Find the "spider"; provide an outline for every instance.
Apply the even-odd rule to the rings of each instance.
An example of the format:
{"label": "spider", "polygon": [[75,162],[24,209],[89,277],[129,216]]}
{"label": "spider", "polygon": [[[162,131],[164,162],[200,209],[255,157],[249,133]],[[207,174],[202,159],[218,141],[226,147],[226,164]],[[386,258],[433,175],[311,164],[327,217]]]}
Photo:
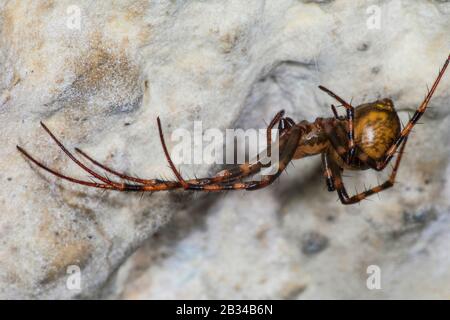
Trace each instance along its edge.
{"label": "spider", "polygon": [[[339,116],[335,105],[330,106],[335,117],[325,118],[318,118],[313,122],[303,121],[296,123],[290,118],[285,116],[283,110],[277,113],[267,128],[267,137],[268,155],[272,144],[270,131],[278,124],[279,134],[279,164],[277,172],[272,175],[265,175],[259,180],[248,181],[247,178],[261,171],[264,166],[260,160],[245,163],[219,172],[211,177],[185,180],[175,166],[170,157],[164,138],[160,118],[157,121],[160,139],[165,156],[177,179],[173,181],[157,179],[143,179],[118,172],[100,163],[78,148],[75,148],[76,153],[92,164],[128,182],[118,182],[105,177],[84,164],[60,142],[48,128],[41,122],[43,128],[69,158],[98,181],[86,181],[67,176],[48,167],[37,160],[21,147],[17,146],[18,150],[26,157],[41,168],[62,179],[85,186],[120,191],[149,192],[179,189],[199,191],[243,190],[254,190],[266,187],[278,178],[291,160],[321,154],[325,180],[329,191],[336,191],[342,204],[353,204],[393,186],[406,144],[411,130],[424,113],[450,61],[450,54],[446,60],[435,81],[424,100],[406,125],[402,128],[392,100],[386,98],[354,107],[343,99],[325,87],[319,85],[320,89],[338,101],[346,109],[346,116]],[[397,152],[398,154],[390,175],[387,181],[374,187],[352,196],[348,195],[342,179],[342,171],[347,170],[363,170],[372,169],[381,172],[390,162]]]}

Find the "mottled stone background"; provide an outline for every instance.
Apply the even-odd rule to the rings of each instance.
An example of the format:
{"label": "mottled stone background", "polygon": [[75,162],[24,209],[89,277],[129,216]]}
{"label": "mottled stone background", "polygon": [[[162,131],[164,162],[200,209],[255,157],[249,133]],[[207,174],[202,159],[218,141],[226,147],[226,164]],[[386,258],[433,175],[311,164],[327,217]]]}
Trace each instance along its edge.
{"label": "mottled stone background", "polygon": [[[316,88],[321,83],[358,105],[385,96],[394,100],[403,120],[417,108],[450,50],[450,1],[327,1],[271,0],[149,1],[139,0],[105,1],[0,0],[0,247],[0,297],[9,299],[26,298],[223,298],[271,298],[294,299],[327,298],[450,298],[450,116],[450,73],[444,77],[422,122],[412,133],[398,178],[398,184],[392,189],[359,205],[344,207],[325,189],[319,157],[296,161],[272,187],[256,192],[232,192],[219,194],[159,193],[148,196],[98,191],[63,182],[35,168],[16,151],[17,143],[57,170],[83,179],[88,176],[66,158],[38,125],[42,120],[71,148],[78,146],[114,168],[145,177],[172,176],[163,156],[156,129],[156,117],[160,115],[167,133],[177,128],[193,129],[193,120],[203,120],[203,128],[262,128],[281,107],[297,120],[331,115],[331,99]],[[350,190],[372,184],[388,174],[352,173],[346,180]],[[366,285],[368,265],[381,267],[381,290],[368,290]],[[67,269],[73,264],[81,268],[81,290],[69,290]],[[206,166],[181,166],[185,175],[206,175],[214,169]]]}

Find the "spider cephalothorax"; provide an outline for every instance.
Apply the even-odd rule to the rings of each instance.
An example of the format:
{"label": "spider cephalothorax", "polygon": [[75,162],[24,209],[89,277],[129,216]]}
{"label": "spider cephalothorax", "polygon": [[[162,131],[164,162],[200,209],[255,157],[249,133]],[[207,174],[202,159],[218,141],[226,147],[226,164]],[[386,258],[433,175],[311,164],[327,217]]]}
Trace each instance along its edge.
{"label": "spider cephalothorax", "polygon": [[[172,162],[164,140],[159,117],[158,126],[162,146],[167,159],[177,179],[176,181],[167,181],[156,179],[142,179],[120,173],[98,162],[79,149],[75,148],[76,152],[94,165],[124,180],[124,182],[113,181],[93,170],[84,164],[63,146],[45,125],[41,123],[44,129],[68,156],[84,170],[93,176],[98,182],[85,181],[66,176],[44,165],[35,159],[21,147],[17,146],[18,150],[38,166],[60,178],[82,185],[99,188],[122,191],[138,191],[147,192],[180,189],[202,191],[241,190],[254,190],[268,186],[281,174],[291,160],[313,155],[321,154],[328,191],[337,191],[339,198],[344,205],[358,202],[371,195],[393,186],[406,143],[411,130],[425,111],[450,61],[450,54],[425,98],[405,127],[401,128],[400,121],[391,99],[383,99],[354,107],[325,87],[318,87],[337,100],[346,110],[346,117],[339,116],[334,105],[332,107],[334,118],[318,118],[312,123],[305,121],[296,123],[290,118],[284,116],[284,111],[278,112],[267,128],[268,146],[272,146],[271,131],[276,125],[280,129],[279,148],[279,165],[276,174],[263,176],[260,180],[248,181],[247,178],[259,172],[264,165],[259,161],[238,165],[230,169],[221,171],[213,177],[188,180],[184,180]],[[379,171],[384,169],[397,152],[398,154],[391,175],[387,181],[375,187],[352,196],[348,195],[342,180],[342,171],[346,169],[357,170],[373,169]]]}

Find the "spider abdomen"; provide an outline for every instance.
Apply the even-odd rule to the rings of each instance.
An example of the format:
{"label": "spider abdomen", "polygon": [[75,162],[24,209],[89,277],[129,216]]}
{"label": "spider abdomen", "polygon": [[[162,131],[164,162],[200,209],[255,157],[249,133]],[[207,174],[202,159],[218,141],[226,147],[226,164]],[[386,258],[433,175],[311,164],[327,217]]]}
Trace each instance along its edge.
{"label": "spider abdomen", "polygon": [[370,157],[373,159],[381,159],[399,136],[401,128],[399,119],[395,111],[391,100],[387,99],[382,100],[360,106],[355,109],[355,123],[354,127],[355,139],[356,144]]}

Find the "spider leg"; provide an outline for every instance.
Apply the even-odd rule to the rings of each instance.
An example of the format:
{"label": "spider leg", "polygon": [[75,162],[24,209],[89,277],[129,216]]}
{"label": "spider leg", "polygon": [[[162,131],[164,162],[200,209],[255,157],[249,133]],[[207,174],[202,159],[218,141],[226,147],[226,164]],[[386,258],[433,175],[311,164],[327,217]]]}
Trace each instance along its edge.
{"label": "spider leg", "polygon": [[[76,151],[84,157],[95,165],[101,168],[106,171],[111,173],[125,180],[131,181],[146,185],[151,185],[163,183],[166,181],[158,179],[143,179],[126,175],[108,167],[102,164],[94,159],[78,148],[75,148]],[[217,175],[212,178],[201,178],[189,180],[186,180],[186,182],[191,183],[198,183],[202,184],[221,181],[225,179],[233,178],[229,176],[222,177],[221,175]],[[227,171],[232,170],[234,175],[250,170],[241,166],[236,167]],[[256,170],[253,167],[252,170]]]}
{"label": "spider leg", "polygon": [[[345,139],[346,137],[346,132],[341,123],[336,123],[336,125],[332,125],[324,122],[324,129],[332,146],[343,161],[345,162],[348,154],[348,147],[345,147],[347,143]],[[358,148],[356,145],[355,147],[357,150]]]}
{"label": "spider leg", "polygon": [[[322,86],[319,86],[319,90],[320,89],[338,101],[346,108],[346,112],[348,125],[348,154],[346,160],[347,164],[351,163],[355,155],[355,151],[354,130],[354,107],[350,104],[334,93],[330,90]],[[339,118],[336,108],[332,104],[332,109],[334,114],[337,119]]]}
{"label": "spider leg", "polygon": [[19,146],[16,146],[19,152],[21,153],[27,158],[41,168],[60,178],[67,180],[71,182],[87,186],[99,188],[109,189],[113,189],[114,187],[110,184],[103,184],[92,182],[85,181],[66,176],[54,170],[49,168],[37,160],[29,154],[29,153]]}
{"label": "spider leg", "polygon": [[289,117],[287,117],[285,118],[287,122],[291,127],[296,125],[295,124],[295,123],[293,119]]}
{"label": "spider leg", "polygon": [[[295,125],[295,123],[291,118],[287,117],[286,118],[282,118],[279,120],[278,127],[278,134],[279,138],[283,137],[284,134]],[[267,133],[267,156],[269,157],[271,156],[272,146],[273,140],[272,142],[271,131],[272,128],[268,128]],[[267,167],[271,165],[269,163],[265,165],[262,167]],[[258,158],[259,160],[259,154],[258,156],[257,160]]]}
{"label": "spider leg", "polygon": [[86,166],[82,163],[69,151],[65,148],[65,147],[48,128],[42,121],[41,125],[54,141],[69,158],[81,168],[85,171],[104,183],[114,186],[115,183],[97,173]]}
{"label": "spider leg", "polygon": [[69,181],[73,183],[91,187],[113,190],[122,191],[133,191],[137,192],[148,191],[156,191],[169,190],[176,189],[181,187],[179,183],[175,181],[164,181],[154,185],[142,186],[135,185],[123,183],[116,183],[109,180],[108,179],[109,183],[99,183],[86,181],[73,178],[60,173],[48,167],[37,160],[22,148],[19,146],[17,146],[18,151],[20,152],[27,158],[39,167],[48,172],[62,179]]}
{"label": "spider leg", "polygon": [[340,116],[337,110],[337,107],[333,104],[331,104],[331,109],[333,113],[335,119],[340,120],[345,120],[347,119],[346,115],[344,118],[344,116]]}
{"label": "spider leg", "polygon": [[433,85],[427,94],[424,100],[414,114],[405,127],[403,128],[399,137],[392,146],[387,152],[383,160],[376,163],[377,170],[381,170],[385,168],[396,152],[402,143],[409,135],[413,127],[418,121],[425,112],[430,101],[439,83],[449,64],[450,60],[450,55],[449,55],[438,75]]}
{"label": "spider leg", "polygon": [[289,117],[285,117],[281,119],[280,119],[278,127],[279,133],[281,135],[292,127],[295,126],[295,122],[290,118]]}
{"label": "spider leg", "polygon": [[322,153],[322,162],[323,166],[324,176],[325,177],[328,190],[329,191],[331,192],[337,190],[335,189],[334,178],[333,173],[331,169],[330,158],[328,152],[324,152],[326,153]]}
{"label": "spider leg", "polygon": [[339,115],[336,108],[333,104],[331,104],[331,108],[335,118],[338,119],[340,119]]}
{"label": "spider leg", "polygon": [[42,126],[45,130],[68,157],[84,170],[103,183],[91,182],[86,181],[73,178],[62,174],[46,166],[37,160],[19,146],[16,147],[20,152],[30,160],[41,168],[58,177],[69,181],[75,183],[87,186],[121,191],[155,191],[168,190],[180,188],[179,182],[169,181],[161,181],[152,185],[141,186],[116,182],[102,176],[86,166],[82,163],[70,152],[63,145],[49,129],[41,122]]}
{"label": "spider leg", "polygon": [[288,141],[287,139],[286,146],[281,150],[280,160],[277,172],[275,174],[263,176],[260,181],[249,181],[233,183],[217,184],[213,184],[204,186],[200,186],[194,185],[190,189],[198,191],[210,191],[233,190],[255,190],[263,188],[269,186],[272,182],[276,180],[285,169],[288,163],[291,161],[296,149],[297,149],[298,143],[302,133],[302,129],[299,127],[293,127],[289,134]]}
{"label": "spider leg", "polygon": [[[272,183],[280,175],[292,158],[297,147],[302,131],[300,127],[295,126],[289,131],[287,139],[286,146],[282,148],[281,152],[279,165],[276,174],[264,176],[260,181],[251,181],[231,183],[222,183],[200,184],[193,184],[183,180],[186,185],[185,189],[197,191],[212,191],[235,190],[240,190],[244,189],[249,190],[254,190],[266,187]],[[171,167],[176,176],[182,179],[180,174],[174,166]]]}
{"label": "spider leg", "polygon": [[185,189],[189,189],[189,185],[206,185],[223,181],[231,180],[246,176],[252,174],[253,171],[257,171],[261,168],[261,164],[259,161],[255,164],[244,163],[244,164],[235,166],[230,169],[226,169],[221,171],[211,178],[195,179],[187,181],[183,179],[181,175],[174,165],[167,148],[165,141],[161,123],[159,116],[157,120],[159,134],[164,153],[167,160],[171,169],[174,173],[177,179],[181,186]]}
{"label": "spider leg", "polygon": [[[242,179],[258,172],[264,165],[259,160],[254,163],[245,162],[244,164],[237,165],[219,172],[211,178],[202,178],[198,179],[184,180],[181,175],[175,167],[167,149],[159,116],[157,120],[158,126],[159,134],[164,153],[170,167],[171,168],[180,184],[184,189],[188,185],[201,185],[201,186],[220,183],[234,181],[232,180]],[[270,141],[269,147],[272,143],[271,136],[271,131],[277,122],[282,122],[286,125],[280,134],[283,138],[280,138],[280,149],[282,149],[286,143],[286,138],[283,136],[290,130],[292,122],[294,123],[292,119],[286,120],[282,117],[284,114],[284,110],[279,111],[270,123],[267,129],[267,136]],[[257,159],[260,159],[259,155]]]}
{"label": "spider leg", "polygon": [[282,110],[275,115],[275,116],[269,124],[266,131],[267,145],[267,154],[270,158],[271,154],[271,149],[273,141],[272,140],[272,130],[274,126],[278,123],[279,136],[281,137],[285,132],[295,125],[295,122],[289,117],[283,117],[286,111]]}
{"label": "spider leg", "polygon": [[[191,183],[204,184],[215,182],[220,182],[224,180],[228,180],[247,172],[252,173],[257,171],[261,168],[247,163],[227,170],[220,171],[217,175],[212,178],[204,178],[188,180],[187,182]],[[79,148],[75,148],[75,151],[81,155],[95,165],[101,168],[106,171],[126,180],[148,185],[156,184],[164,182],[164,181],[157,179],[143,179],[135,177],[130,176],[119,172],[107,166],[102,164],[96,160],[91,157],[86,153]],[[277,122],[283,121],[284,110],[277,113],[270,123],[267,129],[268,146],[271,146],[271,129],[275,126]],[[293,122],[293,120],[289,118],[290,121]]]}
{"label": "spider leg", "polygon": [[[210,183],[217,182],[226,182],[234,180],[241,179],[254,174],[258,172],[261,168],[270,166],[270,163],[263,165],[260,160],[262,155],[257,155],[257,161],[253,163],[245,162],[244,164],[238,165],[228,169],[223,170],[218,173],[212,178],[210,178]],[[280,143],[279,148],[283,149],[286,142],[284,136],[291,128],[296,123],[290,118],[282,118],[278,120],[279,122],[279,139]],[[267,148],[266,157],[271,157],[271,145],[272,147],[271,130],[276,123],[276,121],[272,121],[267,129],[267,144],[268,142]],[[281,112],[277,114],[278,116]]]}
{"label": "spider leg", "polygon": [[[405,147],[406,146],[407,138],[405,138],[401,147],[397,158],[395,164],[389,177],[385,182],[367,190],[350,197],[349,196],[344,185],[339,167],[335,161],[331,159],[330,164],[331,174],[334,179],[334,185],[338,193],[339,198],[343,204],[353,204],[359,202],[372,195],[376,194],[393,186],[395,182],[396,177]],[[332,157],[328,155],[329,159]]]}
{"label": "spider leg", "polygon": [[[82,163],[74,156],[64,146],[43,123],[42,125],[46,131],[70,159],[90,174],[105,183],[91,182],[77,179],[64,175],[44,165],[33,157],[22,148],[17,145],[17,149],[30,160],[41,168],[58,177],[74,183],[92,187],[122,191],[134,191],[138,192],[172,190],[184,187],[180,181],[167,181],[156,179],[149,180],[129,176],[118,172],[98,162],[76,147],[76,151],[94,164],[107,171],[124,179],[143,184],[144,185],[136,185],[132,184],[115,182],[102,176],[89,168]],[[194,179],[183,182],[196,185],[203,185],[220,182],[227,181],[231,179],[240,179],[256,172],[261,168],[261,162],[253,164],[248,163],[235,167],[230,170],[224,170],[220,172],[212,178]],[[162,133],[160,120],[158,118],[158,125],[160,133],[160,137],[163,144],[163,148],[172,170],[175,168],[173,163],[169,156]],[[281,142],[280,146],[284,145]]]}
{"label": "spider leg", "polygon": [[281,119],[282,121],[285,112],[283,109],[276,114],[269,124],[266,131],[267,147],[267,153],[270,157],[271,153],[272,137],[272,129],[278,122],[280,126],[282,123]]}
{"label": "spider leg", "polygon": [[163,151],[165,155],[167,162],[168,160],[169,165],[176,177],[178,182],[180,183],[185,190],[188,189],[189,184],[183,179],[180,173],[176,168],[171,158],[166,145],[163,133],[162,128],[161,122],[159,117],[157,117],[157,121],[158,129],[162,147],[163,147]]}
{"label": "spider leg", "polygon": [[75,148],[75,151],[95,165],[112,174],[117,176],[125,180],[131,181],[143,184],[155,184],[163,182],[162,180],[156,179],[143,179],[126,175],[126,174],[116,171],[107,166],[102,164],[91,157],[85,153],[85,152],[78,148]]}
{"label": "spider leg", "polygon": [[[142,186],[124,183],[115,182],[99,174],[86,166],[82,163],[71,153],[65,147],[42,122],[41,124],[45,130],[70,159],[91,175],[104,183],[91,182],[77,179],[67,176],[48,167],[34,158],[22,148],[17,146],[18,151],[22,153],[26,157],[41,168],[50,173],[60,178],[74,183],[92,187],[123,191],[154,191],[171,190],[181,188],[182,184],[176,181],[165,181],[158,179],[143,179],[126,175],[118,172],[100,163],[88,155],[79,148],[75,148],[76,152],[97,166],[123,179],[143,184]],[[218,173],[214,178],[208,178],[188,180],[187,182],[195,184],[205,184],[223,181],[234,177],[245,176],[260,169],[260,163],[252,165],[248,164],[244,164],[228,170]]]}

